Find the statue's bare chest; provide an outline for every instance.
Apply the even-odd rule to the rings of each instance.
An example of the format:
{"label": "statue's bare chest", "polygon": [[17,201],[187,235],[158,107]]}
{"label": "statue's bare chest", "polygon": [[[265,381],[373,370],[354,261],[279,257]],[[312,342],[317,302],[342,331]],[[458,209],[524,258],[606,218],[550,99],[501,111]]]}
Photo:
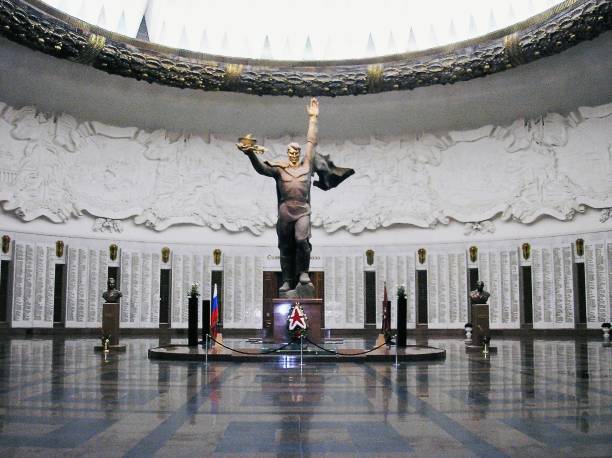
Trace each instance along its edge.
{"label": "statue's bare chest", "polygon": [[288,168],[281,168],[279,176],[277,180],[277,184],[283,200],[289,200],[308,201],[311,182],[311,171],[306,167],[300,166],[302,167]]}

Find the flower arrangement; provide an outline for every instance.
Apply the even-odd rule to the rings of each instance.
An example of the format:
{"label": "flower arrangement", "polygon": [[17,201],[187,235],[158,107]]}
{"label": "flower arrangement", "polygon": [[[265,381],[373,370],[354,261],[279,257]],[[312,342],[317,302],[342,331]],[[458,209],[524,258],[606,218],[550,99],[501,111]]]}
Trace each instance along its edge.
{"label": "flower arrangement", "polygon": [[111,336],[110,334],[103,334],[101,337],[101,342],[104,353],[109,351],[109,348]]}
{"label": "flower arrangement", "polygon": [[398,299],[401,298],[406,298],[406,286],[403,284],[399,284],[401,285],[397,285],[397,295]]}
{"label": "flower arrangement", "polygon": [[188,295],[188,297],[194,298],[200,296],[199,289],[200,283],[196,281],[191,285],[190,290],[187,295]]}
{"label": "flower arrangement", "polygon": [[298,342],[302,336],[305,340],[307,338],[308,334],[308,328],[304,329],[297,327],[288,332],[290,340],[292,341],[294,340],[298,340]]}
{"label": "flower arrangement", "polygon": [[472,323],[468,322],[464,325],[464,329],[466,334],[466,338],[467,340],[471,340],[472,338],[472,333],[473,327]]}
{"label": "flower arrangement", "polygon": [[393,337],[395,336],[391,330],[389,329],[383,332],[385,344],[388,346],[392,345],[393,343]]}

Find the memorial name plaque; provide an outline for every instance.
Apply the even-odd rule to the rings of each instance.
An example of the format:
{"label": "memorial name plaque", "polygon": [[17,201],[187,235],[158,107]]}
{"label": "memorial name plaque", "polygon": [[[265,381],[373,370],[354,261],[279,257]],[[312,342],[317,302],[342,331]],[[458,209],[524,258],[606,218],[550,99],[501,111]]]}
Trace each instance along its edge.
{"label": "memorial name plaque", "polygon": [[183,305],[186,301],[187,294],[188,290],[183,290],[183,268],[182,255],[177,254],[173,254],[172,259],[172,292],[171,315],[171,324],[173,328],[182,328],[186,327],[186,323],[182,319],[182,313]]}
{"label": "memorial name plaque", "polygon": [[140,327],[150,327],[151,323],[152,292],[152,282],[154,277],[159,277],[159,269],[154,275],[152,271],[152,253],[142,253],[141,283],[142,285],[139,323]]}
{"label": "memorial name plaque", "polygon": [[234,280],[235,276],[234,261],[234,257],[230,255],[224,255],[224,275],[223,279],[224,285],[223,324],[228,324],[234,322]]}
{"label": "memorial name plaque", "polygon": [[148,327],[157,328],[159,325],[160,297],[160,280],[161,258],[160,254],[154,253],[152,256],[151,281],[151,307],[150,318],[148,322]]}
{"label": "memorial name plaque", "polygon": [[[43,244],[27,243],[15,243],[14,250],[14,259],[12,301],[12,312],[10,317],[11,327],[52,327],[52,316],[54,281],[54,264],[48,261],[49,246]],[[50,266],[53,272],[52,276],[46,275]],[[50,314],[48,308],[52,309]],[[48,284],[51,279],[52,283]]]}
{"label": "memorial name plaque", "polygon": [[90,249],[88,254],[89,262],[88,296],[89,298],[87,305],[87,311],[86,320],[89,326],[93,326],[100,322],[97,319],[97,309],[100,302],[99,298],[101,293],[98,288],[99,286],[99,252],[94,249]]}
{"label": "memorial name plaque", "polygon": [[132,267],[131,265],[132,259],[129,252],[122,250],[121,261],[121,269],[120,278],[122,297],[120,301],[122,306],[120,309],[120,321],[122,326],[129,327],[130,322],[129,318],[131,299]]}

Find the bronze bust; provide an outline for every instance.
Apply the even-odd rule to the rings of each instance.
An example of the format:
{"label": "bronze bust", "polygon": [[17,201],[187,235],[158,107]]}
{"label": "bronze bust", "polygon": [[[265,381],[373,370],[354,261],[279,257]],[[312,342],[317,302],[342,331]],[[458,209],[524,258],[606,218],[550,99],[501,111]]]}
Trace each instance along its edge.
{"label": "bronze bust", "polygon": [[484,282],[479,280],[476,284],[477,289],[470,292],[469,296],[472,304],[486,304],[490,296],[490,293],[484,290]]}
{"label": "bronze bust", "polygon": [[109,277],[107,283],[108,290],[104,292],[102,296],[106,303],[118,303],[120,298],[122,297],[122,293],[115,288],[115,280],[113,277]]}

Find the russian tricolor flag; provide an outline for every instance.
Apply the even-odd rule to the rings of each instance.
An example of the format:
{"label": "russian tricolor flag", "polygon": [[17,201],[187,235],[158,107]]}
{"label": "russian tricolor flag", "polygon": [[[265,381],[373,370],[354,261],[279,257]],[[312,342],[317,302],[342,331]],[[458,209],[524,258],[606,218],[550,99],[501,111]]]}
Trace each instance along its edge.
{"label": "russian tricolor flag", "polygon": [[212,296],[211,311],[210,320],[212,337],[216,340],[218,332],[219,310],[218,299],[217,284],[214,284],[213,297]]}

